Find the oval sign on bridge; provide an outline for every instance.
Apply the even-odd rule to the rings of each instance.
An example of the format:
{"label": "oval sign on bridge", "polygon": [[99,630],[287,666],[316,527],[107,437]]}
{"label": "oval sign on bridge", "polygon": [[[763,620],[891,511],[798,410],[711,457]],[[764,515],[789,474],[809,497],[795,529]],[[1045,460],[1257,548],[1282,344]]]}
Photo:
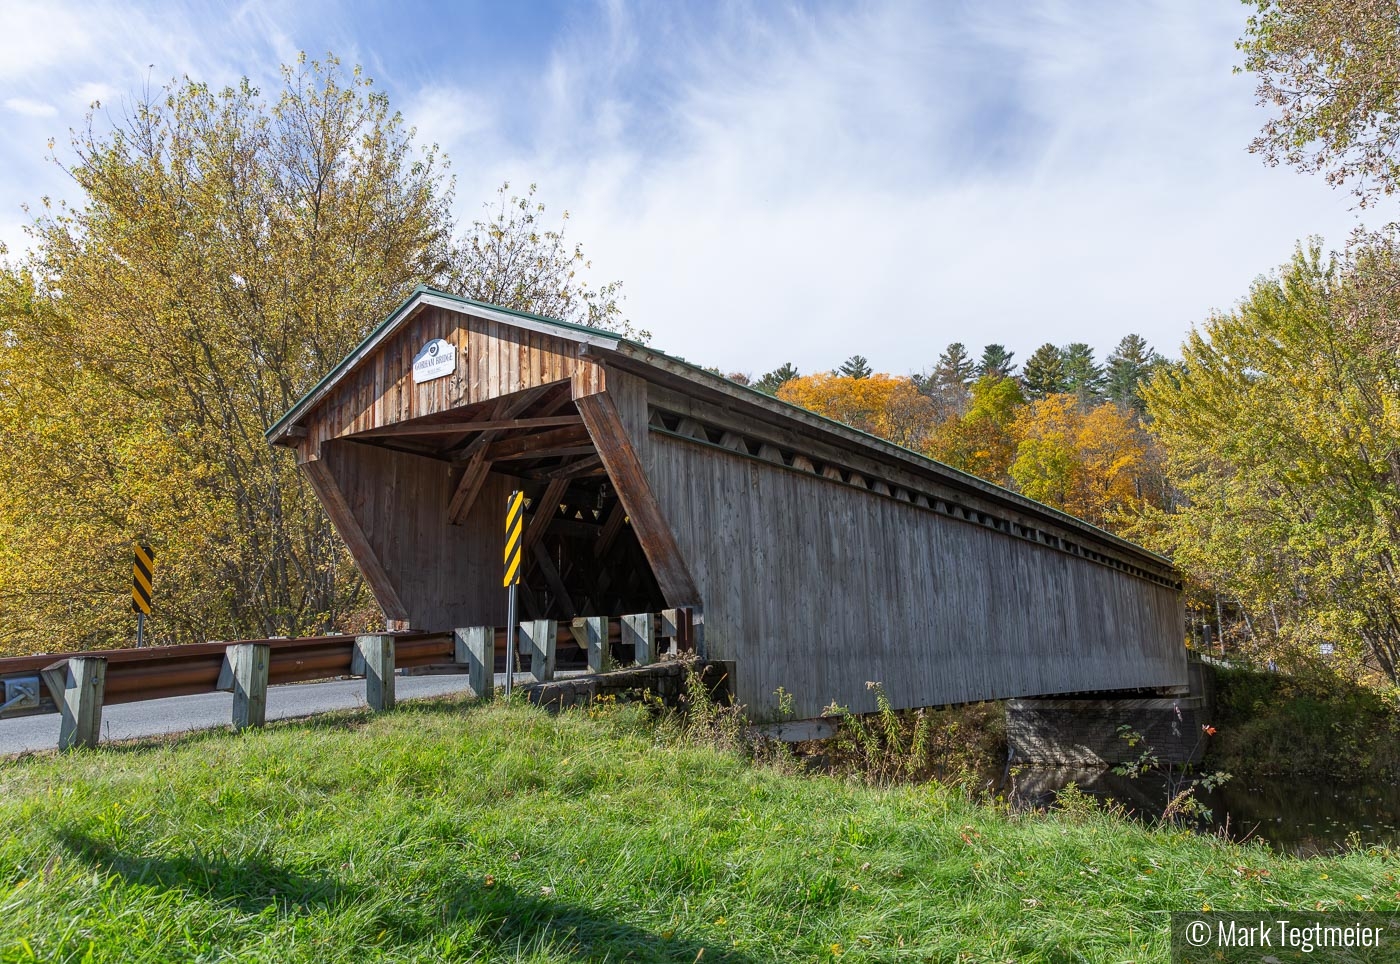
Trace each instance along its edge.
{"label": "oval sign on bridge", "polygon": [[414,357],[412,369],[414,384],[421,383],[454,374],[456,367],[456,348],[449,342],[440,338],[429,341]]}

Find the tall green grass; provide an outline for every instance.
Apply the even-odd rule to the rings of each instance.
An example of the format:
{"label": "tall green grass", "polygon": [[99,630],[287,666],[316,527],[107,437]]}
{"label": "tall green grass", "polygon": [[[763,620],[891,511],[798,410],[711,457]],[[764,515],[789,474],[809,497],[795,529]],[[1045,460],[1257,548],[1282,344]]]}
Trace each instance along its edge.
{"label": "tall green grass", "polygon": [[0,763],[0,960],[11,961],[923,961],[1165,960],[1170,910],[1213,908],[1397,908],[1400,867],[1390,853],[1361,853],[1304,861],[1175,831],[1146,829],[1083,804],[1054,815],[1011,815],[933,785],[881,788],[754,765],[736,753],[702,746],[629,706],[553,717],[523,706],[444,702],[404,706],[387,715],[343,714],[237,734],[219,733]]}

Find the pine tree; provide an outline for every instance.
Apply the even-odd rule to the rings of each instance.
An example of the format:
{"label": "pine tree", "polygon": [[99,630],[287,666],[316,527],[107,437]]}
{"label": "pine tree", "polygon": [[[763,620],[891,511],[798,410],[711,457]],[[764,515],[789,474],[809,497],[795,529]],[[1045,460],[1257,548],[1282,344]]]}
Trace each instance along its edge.
{"label": "pine tree", "polygon": [[1023,369],[1022,380],[1028,397],[1039,398],[1067,391],[1068,383],[1064,352],[1053,344],[1047,343],[1040,346],[1030,357]]}
{"label": "pine tree", "polygon": [[1076,394],[1083,405],[1103,398],[1105,376],[1103,367],[1095,362],[1093,349],[1085,343],[1071,343],[1064,351],[1064,364],[1067,386],[1065,390]]}
{"label": "pine tree", "polygon": [[1136,334],[1129,334],[1122,339],[1107,359],[1106,372],[1106,393],[1109,398],[1120,405],[1142,412],[1144,407],[1140,394],[1141,385],[1165,360],[1149,346],[1145,339]]}
{"label": "pine tree", "polygon": [[933,384],[939,388],[950,388],[955,387],[965,389],[970,385],[975,376],[976,366],[962,343],[956,342],[949,345],[947,349],[940,355],[932,376]]}
{"label": "pine tree", "polygon": [[752,387],[768,395],[776,395],[777,391],[785,384],[800,375],[798,369],[789,362],[767,373],[754,382]]}
{"label": "pine tree", "polygon": [[837,371],[840,376],[858,379],[862,379],[870,377],[873,371],[865,357],[858,354],[852,356],[843,363]]}
{"label": "pine tree", "polygon": [[976,373],[979,378],[989,376],[1000,378],[1009,378],[1015,373],[1016,367],[1013,361],[1014,353],[1009,351],[1002,345],[993,343],[985,346],[981,358],[976,367]]}

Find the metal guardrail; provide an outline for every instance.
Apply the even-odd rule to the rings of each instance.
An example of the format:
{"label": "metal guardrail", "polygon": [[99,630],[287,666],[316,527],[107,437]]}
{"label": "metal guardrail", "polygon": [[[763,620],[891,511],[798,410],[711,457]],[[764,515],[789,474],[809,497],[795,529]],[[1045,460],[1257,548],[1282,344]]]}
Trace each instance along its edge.
{"label": "metal guardrail", "polygon": [[[337,635],[329,636],[222,641],[186,645],[46,654],[0,659],[0,719],[64,711],[75,681],[68,662],[103,665],[99,706],[236,690],[231,653],[244,646],[267,647],[266,679],[259,678],[261,686],[369,675],[356,641],[367,637]],[[462,671],[460,644],[454,632],[401,632],[373,634],[372,639],[392,639],[390,664],[394,670]],[[648,615],[658,636],[673,638],[679,651],[692,650],[691,611],[683,609]],[[582,619],[557,623],[554,646],[567,664],[581,661]],[[493,627],[492,670],[505,672],[506,627]],[[610,617],[607,621],[608,648],[624,640],[624,620],[644,617]]]}

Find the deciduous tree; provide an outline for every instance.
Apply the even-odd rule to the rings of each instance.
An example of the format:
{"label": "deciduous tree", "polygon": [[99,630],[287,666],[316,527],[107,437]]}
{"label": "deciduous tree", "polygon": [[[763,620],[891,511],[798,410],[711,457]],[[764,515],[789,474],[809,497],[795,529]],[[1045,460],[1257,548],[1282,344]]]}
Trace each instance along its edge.
{"label": "deciduous tree", "polygon": [[1275,110],[1250,148],[1272,164],[1284,162],[1306,171],[1323,173],[1333,186],[1350,184],[1363,204],[1394,192],[1400,184],[1397,144],[1400,140],[1400,7],[1392,0],[1253,0],[1256,10],[1238,47],[1245,54],[1244,67],[1258,77],[1257,95],[1260,103]]}
{"label": "deciduous tree", "polygon": [[1236,600],[1251,617],[1254,633],[1272,637],[1272,657],[1297,663],[1324,642],[1334,644],[1343,663],[1358,672],[1368,665],[1395,683],[1400,669],[1400,581],[1395,550],[1400,543],[1400,367],[1395,350],[1400,301],[1394,286],[1400,255],[1393,245],[1371,245],[1339,260],[1324,258],[1316,247],[1298,253],[1278,276],[1257,282],[1236,312],[1214,316],[1187,339],[1180,366],[1154,378],[1144,393],[1154,428],[1167,449],[1170,479],[1185,497],[1179,513],[1159,516],[1156,538],[1199,581]]}
{"label": "deciduous tree", "polygon": [[922,451],[935,422],[933,407],[929,400],[918,392],[910,379],[880,373],[859,378],[827,374],[815,374],[791,379],[778,390],[777,397],[905,447]]}

